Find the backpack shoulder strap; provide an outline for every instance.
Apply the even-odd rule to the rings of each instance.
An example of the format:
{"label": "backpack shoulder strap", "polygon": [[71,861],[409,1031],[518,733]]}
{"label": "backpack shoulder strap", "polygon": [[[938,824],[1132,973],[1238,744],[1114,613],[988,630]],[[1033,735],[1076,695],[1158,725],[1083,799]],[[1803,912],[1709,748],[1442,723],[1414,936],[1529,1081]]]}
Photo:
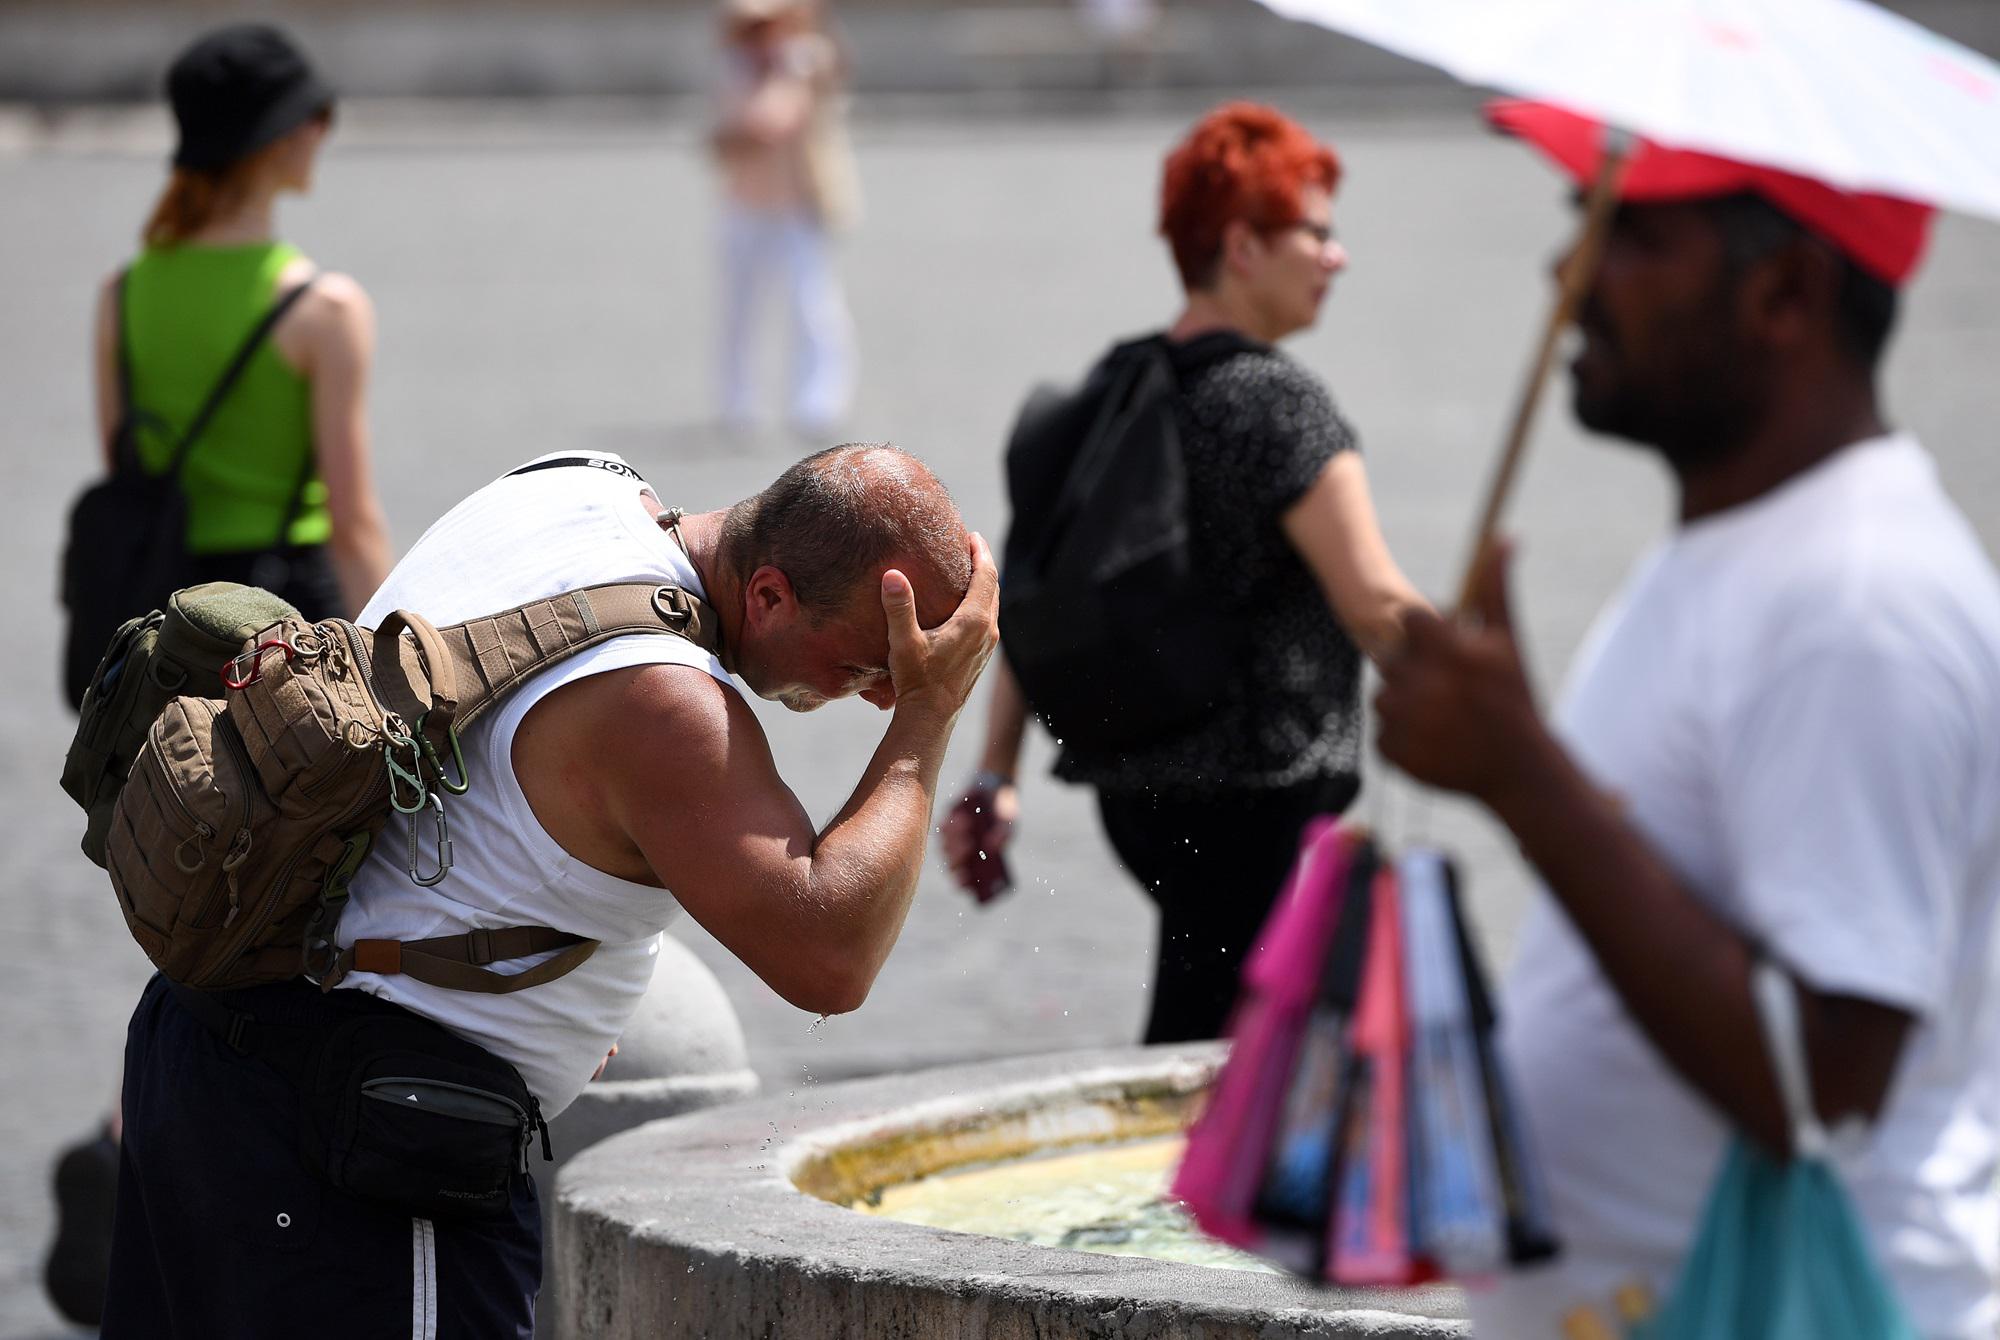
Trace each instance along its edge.
{"label": "backpack shoulder strap", "polygon": [[[442,745],[446,729],[463,730],[533,674],[561,660],[610,639],[632,633],[662,633],[684,638],[720,656],[719,621],[710,605],[684,588],[665,583],[613,583],[581,588],[438,629],[409,611],[395,610],[373,634],[375,665],[394,664],[394,670],[374,676],[375,689],[385,705],[412,720],[428,715],[426,727]],[[415,642],[399,636],[406,626],[416,634]]]}
{"label": "backpack shoulder strap", "polygon": [[682,587],[655,583],[647,584],[608,584],[579,589],[440,630],[448,653],[458,662],[460,694],[454,721],[462,730],[527,678],[554,663],[610,639],[632,633],[663,633],[682,637],[715,655],[720,653],[719,622],[711,606]]}

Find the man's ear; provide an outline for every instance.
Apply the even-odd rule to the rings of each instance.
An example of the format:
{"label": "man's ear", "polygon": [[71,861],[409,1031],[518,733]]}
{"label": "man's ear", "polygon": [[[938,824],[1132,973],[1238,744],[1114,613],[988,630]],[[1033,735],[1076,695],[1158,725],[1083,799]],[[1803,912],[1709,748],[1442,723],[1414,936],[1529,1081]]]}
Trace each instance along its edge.
{"label": "man's ear", "polygon": [[787,576],[779,568],[767,564],[756,569],[744,583],[744,615],[746,627],[760,633],[784,626],[799,612],[796,596]]}
{"label": "man's ear", "polygon": [[1835,328],[1843,264],[1831,247],[1815,238],[1804,237],[1784,246],[1756,266],[1746,278],[1751,315],[1764,339],[1774,346],[1795,348],[1828,335]]}

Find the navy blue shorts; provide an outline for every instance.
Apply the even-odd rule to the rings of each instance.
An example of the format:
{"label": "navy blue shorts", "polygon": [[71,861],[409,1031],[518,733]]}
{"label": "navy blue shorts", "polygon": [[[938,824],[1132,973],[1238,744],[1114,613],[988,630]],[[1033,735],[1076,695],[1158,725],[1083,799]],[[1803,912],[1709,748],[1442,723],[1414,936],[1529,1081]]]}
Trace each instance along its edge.
{"label": "navy blue shorts", "polygon": [[[335,1190],[301,1161],[298,1100],[291,1083],[262,1060],[236,1053],[174,1001],[162,977],[150,981],[129,1024],[123,1094],[124,1128],[109,1283],[101,1336],[106,1340],[262,1340],[268,1337],[403,1337],[436,1340],[530,1337],[541,1274],[541,1237],[537,1194],[531,1176],[516,1176],[510,1220],[430,1221]],[[249,1009],[257,992],[317,992],[303,982],[233,994]]]}

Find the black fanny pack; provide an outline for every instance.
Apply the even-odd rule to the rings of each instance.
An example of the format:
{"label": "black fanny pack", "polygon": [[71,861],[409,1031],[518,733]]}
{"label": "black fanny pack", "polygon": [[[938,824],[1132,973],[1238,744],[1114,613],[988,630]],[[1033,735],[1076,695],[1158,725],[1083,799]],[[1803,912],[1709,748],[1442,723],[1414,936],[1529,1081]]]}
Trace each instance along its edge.
{"label": "black fanny pack", "polygon": [[288,983],[236,992],[206,993],[173,984],[174,998],[234,1050],[269,1062],[292,1081],[299,1094],[302,1159],[337,1189],[433,1219],[495,1218],[510,1212],[512,1176],[526,1173],[529,1142],[539,1130],[544,1160],[553,1159],[548,1132],[537,1102],[513,1066],[440,1025],[386,1001],[352,990],[323,995],[307,983]]}

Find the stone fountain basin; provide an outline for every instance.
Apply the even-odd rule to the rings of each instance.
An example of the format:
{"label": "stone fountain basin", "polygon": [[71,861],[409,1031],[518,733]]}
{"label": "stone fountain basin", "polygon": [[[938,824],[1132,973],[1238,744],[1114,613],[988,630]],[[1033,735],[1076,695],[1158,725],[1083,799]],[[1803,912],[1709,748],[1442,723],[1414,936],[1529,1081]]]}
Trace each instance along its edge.
{"label": "stone fountain basin", "polygon": [[603,1142],[572,1159],[559,1178],[550,1268],[560,1280],[557,1334],[574,1340],[674,1336],[724,1340],[1059,1340],[1066,1337],[1122,1337],[1126,1340],[1288,1340],[1292,1337],[1431,1338],[1468,1335],[1460,1295],[1450,1287],[1403,1291],[1324,1290],[1289,1277],[1067,1250],[877,1218],[845,1207],[884,1187],[954,1167],[1183,1130],[1221,1059],[1221,1047],[1209,1045],[1055,1054],[845,1082],[657,1121]]}

